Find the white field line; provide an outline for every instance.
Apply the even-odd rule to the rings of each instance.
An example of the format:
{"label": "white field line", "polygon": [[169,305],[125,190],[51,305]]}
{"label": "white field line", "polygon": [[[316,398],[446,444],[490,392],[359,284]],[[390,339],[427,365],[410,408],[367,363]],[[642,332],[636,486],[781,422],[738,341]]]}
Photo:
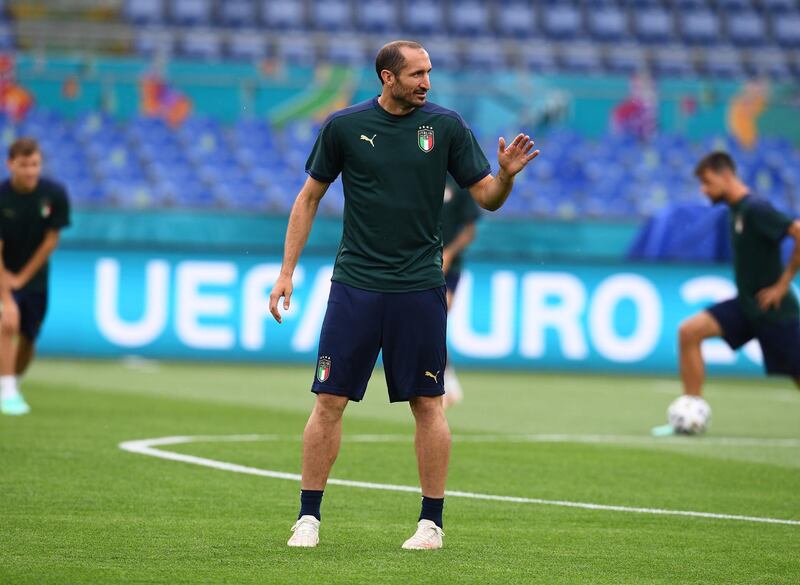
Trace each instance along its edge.
{"label": "white field line", "polygon": [[[232,435],[228,436],[179,436],[127,441],[119,444],[119,448],[125,451],[173,461],[188,463],[225,471],[284,480],[301,481],[301,476],[297,474],[257,468],[169,451],[158,449],[158,447],[198,442],[248,442],[278,440],[286,438],[276,435]],[[510,503],[531,504],[617,512],[688,517],[746,522],[800,526],[800,520],[666,509],[609,505],[569,501],[497,495],[447,490],[446,496]],[[328,479],[329,484],[349,487],[400,492],[420,493],[419,487],[337,479]]]}

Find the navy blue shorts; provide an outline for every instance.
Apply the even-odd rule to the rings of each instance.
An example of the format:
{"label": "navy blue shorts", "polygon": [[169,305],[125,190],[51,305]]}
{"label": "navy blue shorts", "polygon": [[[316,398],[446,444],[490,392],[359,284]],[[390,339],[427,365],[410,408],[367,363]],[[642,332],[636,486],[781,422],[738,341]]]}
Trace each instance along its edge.
{"label": "navy blue shorts", "polygon": [[767,373],[785,375],[795,378],[800,377],[800,321],[796,320],[754,322],[748,319],[737,300],[733,299],[711,306],[707,310],[719,324],[723,332],[723,338],[734,351],[753,339],[758,339],[764,357],[764,365]]}
{"label": "navy blue shorts", "polygon": [[461,276],[461,272],[452,272],[452,271],[445,275],[446,288],[451,294],[455,294]]}
{"label": "navy blue shorts", "polygon": [[20,318],[20,333],[26,337],[31,341],[35,341],[38,336],[47,311],[48,299],[48,295],[46,291],[21,291],[12,291],[12,295],[18,307]]}
{"label": "navy blue shorts", "polygon": [[332,282],[327,308],[320,336],[319,351],[312,392],[347,396],[350,400],[359,401],[363,398],[379,353],[383,351],[383,361],[390,402],[406,401],[419,396],[439,396],[444,394],[443,376],[446,360],[446,323],[447,313],[445,287],[413,292],[387,293],[362,290],[339,282]]}

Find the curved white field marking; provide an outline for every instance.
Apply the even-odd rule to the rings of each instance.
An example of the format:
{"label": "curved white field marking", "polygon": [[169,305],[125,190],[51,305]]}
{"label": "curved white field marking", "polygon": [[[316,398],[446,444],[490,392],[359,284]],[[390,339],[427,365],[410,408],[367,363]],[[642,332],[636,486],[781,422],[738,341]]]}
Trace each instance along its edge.
{"label": "curved white field marking", "polygon": [[[125,451],[163,459],[193,464],[225,471],[300,482],[301,476],[297,474],[257,468],[159,449],[156,447],[201,442],[247,442],[287,440],[297,440],[297,436],[265,435],[252,435],[202,436],[176,436],[120,442],[119,448]],[[512,503],[544,505],[594,510],[659,515],[691,517],[721,520],[800,526],[800,520],[666,509],[609,505],[580,502],[486,494],[452,490],[447,490],[445,496]],[[327,484],[368,489],[401,492],[420,493],[419,487],[337,479],[329,479]]]}

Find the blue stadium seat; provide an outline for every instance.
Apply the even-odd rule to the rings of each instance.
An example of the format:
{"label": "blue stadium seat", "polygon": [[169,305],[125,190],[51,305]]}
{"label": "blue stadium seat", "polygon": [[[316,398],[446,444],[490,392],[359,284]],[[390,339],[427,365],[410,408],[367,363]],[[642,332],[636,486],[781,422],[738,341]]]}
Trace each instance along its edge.
{"label": "blue stadium seat", "polygon": [[737,45],[746,46],[760,46],[764,44],[767,38],[765,23],[761,15],[753,11],[741,11],[741,12],[730,14],[727,20],[728,35],[730,40]]}
{"label": "blue stadium seat", "polygon": [[164,0],[126,0],[123,9],[124,14],[128,20],[136,24],[143,25],[151,25],[164,23]]}
{"label": "blue stadium seat", "polygon": [[538,26],[536,14],[529,3],[521,2],[515,0],[507,4],[498,4],[496,12],[496,27],[498,34],[502,37],[515,37],[519,38],[532,37],[536,36],[538,32]]}
{"label": "blue stadium seat", "polygon": [[666,45],[654,48],[653,53],[653,67],[656,74],[660,76],[666,76],[685,77],[695,75],[696,70],[690,51],[683,45]]}
{"label": "blue stadium seat", "polygon": [[718,0],[718,7],[721,13],[749,12],[755,8],[753,0]]}
{"label": "blue stadium seat", "polygon": [[404,4],[403,19],[405,29],[412,34],[423,34],[442,33],[447,29],[444,11],[441,3],[429,0],[409,0]]}
{"label": "blue stadium seat", "polygon": [[787,60],[785,51],[774,47],[766,47],[758,49],[751,49],[749,52],[748,71],[753,75],[760,76],[768,76],[777,81],[786,81],[792,78],[792,73]]}
{"label": "blue stadium seat", "polygon": [[778,44],[784,47],[788,47],[795,48],[800,47],[800,11],[792,14],[773,15],[773,30],[774,36]]}
{"label": "blue stadium seat", "polygon": [[744,76],[744,70],[739,52],[731,46],[726,47],[717,47],[711,50],[705,52],[705,72],[711,77],[725,79],[740,78]]}
{"label": "blue stadium seat", "polygon": [[348,29],[352,26],[353,18],[349,0],[315,0],[311,5],[311,11],[309,16],[309,20],[312,26],[317,29],[327,31],[342,31]]}
{"label": "blue stadium seat", "polygon": [[545,10],[543,16],[543,28],[549,37],[559,39],[571,39],[577,37],[581,32],[581,15],[579,11],[576,7],[566,4],[558,4]]}
{"label": "blue stadium seat", "polygon": [[450,38],[439,37],[435,37],[425,41],[425,46],[429,54],[433,68],[444,70],[454,70],[461,66],[460,56],[456,46],[455,46]]}
{"label": "blue stadium seat", "polygon": [[598,7],[589,11],[589,30],[592,36],[596,39],[606,41],[618,41],[627,35],[626,16],[624,12],[616,6],[611,5]]}
{"label": "blue stadium seat", "polygon": [[460,2],[450,2],[450,9],[449,22],[452,32],[458,35],[469,36],[475,36],[487,34],[489,31],[489,26],[490,18],[487,3],[474,0],[467,0]]}
{"label": "blue stadium seat", "polygon": [[176,23],[182,25],[206,25],[210,23],[212,5],[211,0],[172,0],[171,20]]}
{"label": "blue stadium seat", "polygon": [[342,35],[340,36],[332,36],[327,39],[327,47],[326,56],[334,63],[356,66],[366,65],[370,60],[370,56],[367,55],[366,48],[363,41],[360,38],[349,35]]}
{"label": "blue stadium seat", "polygon": [[263,0],[262,5],[262,17],[264,22],[268,27],[285,31],[290,30],[299,30],[304,28],[305,22],[304,9],[302,0]]}
{"label": "blue stadium seat", "polygon": [[294,36],[286,36],[281,39],[278,48],[278,54],[282,59],[291,64],[309,66],[313,66],[317,60],[316,49],[312,40],[308,35],[296,35]]}
{"label": "blue stadium seat", "polygon": [[191,28],[184,31],[180,40],[179,45],[180,52],[185,56],[191,58],[205,60],[212,60],[219,59],[222,52],[221,48],[222,46],[220,32],[215,29],[197,29]]}
{"label": "blue stadium seat", "polygon": [[634,11],[634,27],[637,37],[643,42],[650,44],[657,44],[666,42],[673,38],[673,25],[672,20],[668,12],[661,8],[649,8],[645,9]]}
{"label": "blue stadium seat", "polygon": [[466,66],[473,68],[488,70],[495,70],[503,68],[507,65],[505,52],[501,44],[493,38],[478,38],[469,43],[466,49],[464,57]]}
{"label": "blue stadium seat", "polygon": [[707,9],[694,10],[682,12],[680,16],[681,30],[681,35],[684,41],[693,44],[710,45],[718,42],[720,33],[719,21],[713,12]]}
{"label": "blue stadium seat", "polygon": [[256,24],[257,8],[255,0],[226,0],[220,3],[220,20],[223,25],[237,27],[247,27]]}
{"label": "blue stadium seat", "polygon": [[152,56],[158,54],[170,54],[173,50],[175,42],[174,34],[171,29],[162,27],[144,27],[136,29],[134,42],[137,53],[144,56]]}
{"label": "blue stadium seat", "polygon": [[584,42],[576,42],[568,44],[562,48],[561,57],[561,63],[563,68],[568,71],[573,73],[584,74],[595,72],[601,70],[601,56],[595,44]]}
{"label": "blue stadium seat", "polygon": [[547,43],[533,43],[524,47],[520,55],[523,65],[532,72],[541,74],[554,72],[557,68],[556,61],[552,45]]}
{"label": "blue stadium seat", "polygon": [[632,43],[615,44],[609,47],[606,57],[606,68],[611,72],[617,74],[631,75],[641,71],[646,68],[646,62],[645,55],[642,49],[638,44]]}
{"label": "blue stadium seat", "polygon": [[356,15],[360,30],[364,30],[379,33],[383,33],[398,29],[398,16],[395,3],[388,0],[360,0],[356,9]]}
{"label": "blue stadium seat", "polygon": [[761,4],[767,12],[774,14],[784,14],[798,10],[797,0],[761,0]]}
{"label": "blue stadium seat", "polygon": [[243,29],[230,36],[228,42],[228,52],[229,56],[235,59],[248,60],[259,60],[265,58],[268,54],[265,34],[260,31],[252,29]]}

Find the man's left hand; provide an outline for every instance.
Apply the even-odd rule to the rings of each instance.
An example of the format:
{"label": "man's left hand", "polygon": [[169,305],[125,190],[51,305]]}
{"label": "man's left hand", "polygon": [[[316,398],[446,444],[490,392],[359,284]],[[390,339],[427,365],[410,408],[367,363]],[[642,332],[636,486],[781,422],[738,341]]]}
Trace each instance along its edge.
{"label": "man's left hand", "polygon": [[512,143],[507,146],[503,137],[500,137],[498,143],[498,162],[502,170],[506,172],[509,176],[513,176],[520,172],[530,161],[537,157],[540,152],[538,149],[531,153],[534,143],[528,135],[518,134]]}
{"label": "man's left hand", "polygon": [[778,309],[784,296],[788,293],[788,286],[783,284],[782,282],[779,282],[774,285],[763,289],[758,292],[756,296],[759,306],[764,312],[771,308]]}

